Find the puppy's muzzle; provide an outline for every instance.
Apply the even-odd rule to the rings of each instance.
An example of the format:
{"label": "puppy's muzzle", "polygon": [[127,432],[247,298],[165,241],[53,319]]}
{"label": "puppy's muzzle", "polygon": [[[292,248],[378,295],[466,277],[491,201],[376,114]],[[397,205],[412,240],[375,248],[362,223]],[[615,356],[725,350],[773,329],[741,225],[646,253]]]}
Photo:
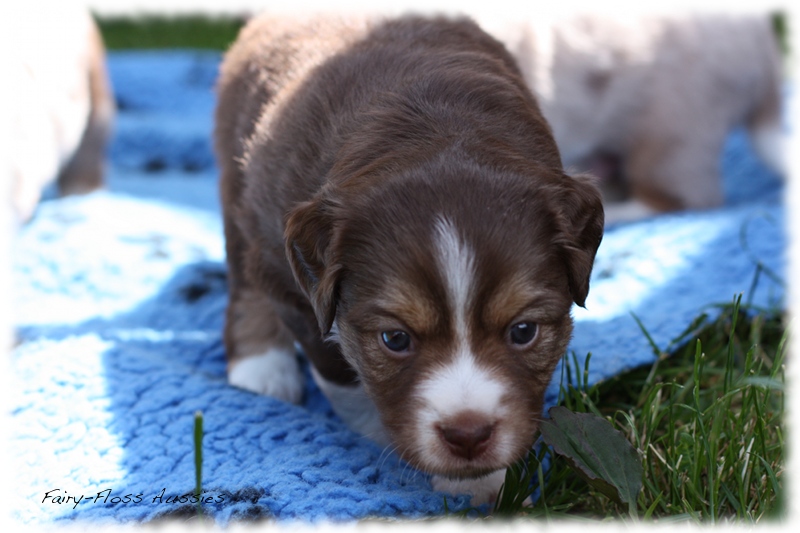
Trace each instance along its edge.
{"label": "puppy's muzzle", "polygon": [[479,457],[490,447],[491,440],[494,433],[495,423],[482,414],[471,411],[466,411],[447,421],[436,425],[436,429],[439,437],[453,455],[470,461]]}

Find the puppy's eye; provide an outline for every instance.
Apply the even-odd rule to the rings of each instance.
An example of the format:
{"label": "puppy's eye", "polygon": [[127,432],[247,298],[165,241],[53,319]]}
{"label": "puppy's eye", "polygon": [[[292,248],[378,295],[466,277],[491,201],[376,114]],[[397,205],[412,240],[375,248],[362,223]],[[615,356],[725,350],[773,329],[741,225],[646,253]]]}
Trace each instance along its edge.
{"label": "puppy's eye", "polygon": [[386,347],[393,352],[405,352],[411,347],[411,338],[409,334],[401,330],[391,330],[389,331],[385,331],[381,333],[381,339]]}
{"label": "puppy's eye", "polygon": [[538,329],[537,324],[532,322],[520,322],[511,326],[509,334],[511,342],[516,345],[525,345],[530,343],[536,336]]}

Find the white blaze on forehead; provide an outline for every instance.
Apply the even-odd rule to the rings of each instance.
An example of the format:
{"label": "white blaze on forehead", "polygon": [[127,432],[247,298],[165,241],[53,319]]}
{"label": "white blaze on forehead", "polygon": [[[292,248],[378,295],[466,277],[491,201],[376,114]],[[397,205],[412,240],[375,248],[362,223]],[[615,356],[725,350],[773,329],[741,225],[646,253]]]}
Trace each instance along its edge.
{"label": "white blaze on forehead", "polygon": [[463,342],[467,340],[467,328],[466,321],[467,311],[474,274],[474,257],[472,252],[460,238],[452,223],[441,217],[436,222],[434,235],[438,253],[437,259],[442,276],[444,278],[451,310],[454,314],[457,342]]}
{"label": "white blaze on forehead", "polygon": [[501,397],[505,388],[490,372],[478,366],[470,349],[470,340],[467,317],[474,278],[474,254],[460,237],[453,224],[443,217],[439,217],[435,226],[435,240],[438,254],[437,261],[444,281],[450,308],[453,315],[451,319],[454,329],[453,360],[439,369],[421,384],[419,391],[423,401],[435,411],[437,418],[453,416],[463,411],[470,410],[486,413],[494,413],[499,407]]}

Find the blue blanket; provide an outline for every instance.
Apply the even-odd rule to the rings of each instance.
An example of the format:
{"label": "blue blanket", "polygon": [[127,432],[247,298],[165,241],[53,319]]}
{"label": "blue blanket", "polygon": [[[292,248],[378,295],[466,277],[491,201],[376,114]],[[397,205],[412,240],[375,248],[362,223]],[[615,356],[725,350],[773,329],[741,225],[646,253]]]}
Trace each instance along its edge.
{"label": "blue blanket", "polygon": [[[227,296],[224,248],[210,135],[218,54],[191,51],[110,53],[110,70],[120,109],[113,143],[108,190],[81,197],[46,200],[16,239],[13,261],[16,344],[11,356],[13,386],[8,462],[15,467],[11,507],[17,519],[26,523],[68,522],[73,520],[146,521],[162,516],[189,516],[196,508],[188,494],[194,489],[193,422],[196,410],[204,414],[203,508],[221,525],[249,518],[346,520],[377,516],[411,518],[444,514],[445,496],[432,490],[427,477],[408,466],[393,453],[346,429],[309,378],[304,405],[294,406],[227,386],[221,331]],[[576,328],[570,349],[580,361],[591,351],[590,379],[592,383],[654,360],[653,350],[632,314],[637,316],[661,351],[680,342],[679,335],[704,311],[712,315],[741,292],[753,305],[782,309],[785,290],[778,278],[784,274],[786,241],[781,181],[754,158],[745,132],[732,132],[722,157],[728,201],[726,207],[708,212],[671,215],[609,229],[598,253],[586,310],[575,309]],[[467,496],[446,497],[452,511],[468,508]],[[546,397],[550,405],[557,400],[559,369]]]}

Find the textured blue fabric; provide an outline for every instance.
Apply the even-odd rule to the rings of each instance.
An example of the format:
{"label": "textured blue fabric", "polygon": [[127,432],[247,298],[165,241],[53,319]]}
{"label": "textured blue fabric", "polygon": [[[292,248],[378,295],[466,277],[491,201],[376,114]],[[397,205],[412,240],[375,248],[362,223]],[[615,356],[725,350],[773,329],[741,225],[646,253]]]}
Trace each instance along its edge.
{"label": "textured blue fabric", "polygon": [[[227,295],[224,249],[211,144],[213,84],[220,55],[190,51],[110,53],[110,72],[121,109],[111,153],[109,190],[82,197],[47,200],[17,238],[13,255],[14,312],[18,341],[11,356],[13,390],[9,450],[15,501],[9,503],[19,521],[33,524],[76,520],[145,521],[166,513],[193,513],[190,498],[176,498],[194,490],[192,429],[194,412],[203,411],[205,423],[203,479],[205,510],[221,525],[244,518],[344,520],[374,516],[404,518],[442,515],[444,496],[431,490],[427,476],[409,467],[394,454],[345,429],[309,378],[304,405],[295,406],[232,388],[226,382],[221,330]],[[715,304],[730,302],[738,292],[759,306],[783,308],[784,288],[764,274],[750,294],[758,262],[780,276],[784,272],[786,240],[780,181],[756,160],[743,132],[734,131],[721,157],[729,205],[710,212],[677,214],[609,229],[598,254],[586,310],[575,308],[576,328],[570,348],[580,361],[591,351],[591,383],[654,360],[653,351],[631,314],[635,313],[661,350],[667,348],[701,312],[717,313]],[[469,499],[461,496],[447,498],[449,510],[466,509]],[[557,398],[559,370],[547,394],[550,404]]]}

